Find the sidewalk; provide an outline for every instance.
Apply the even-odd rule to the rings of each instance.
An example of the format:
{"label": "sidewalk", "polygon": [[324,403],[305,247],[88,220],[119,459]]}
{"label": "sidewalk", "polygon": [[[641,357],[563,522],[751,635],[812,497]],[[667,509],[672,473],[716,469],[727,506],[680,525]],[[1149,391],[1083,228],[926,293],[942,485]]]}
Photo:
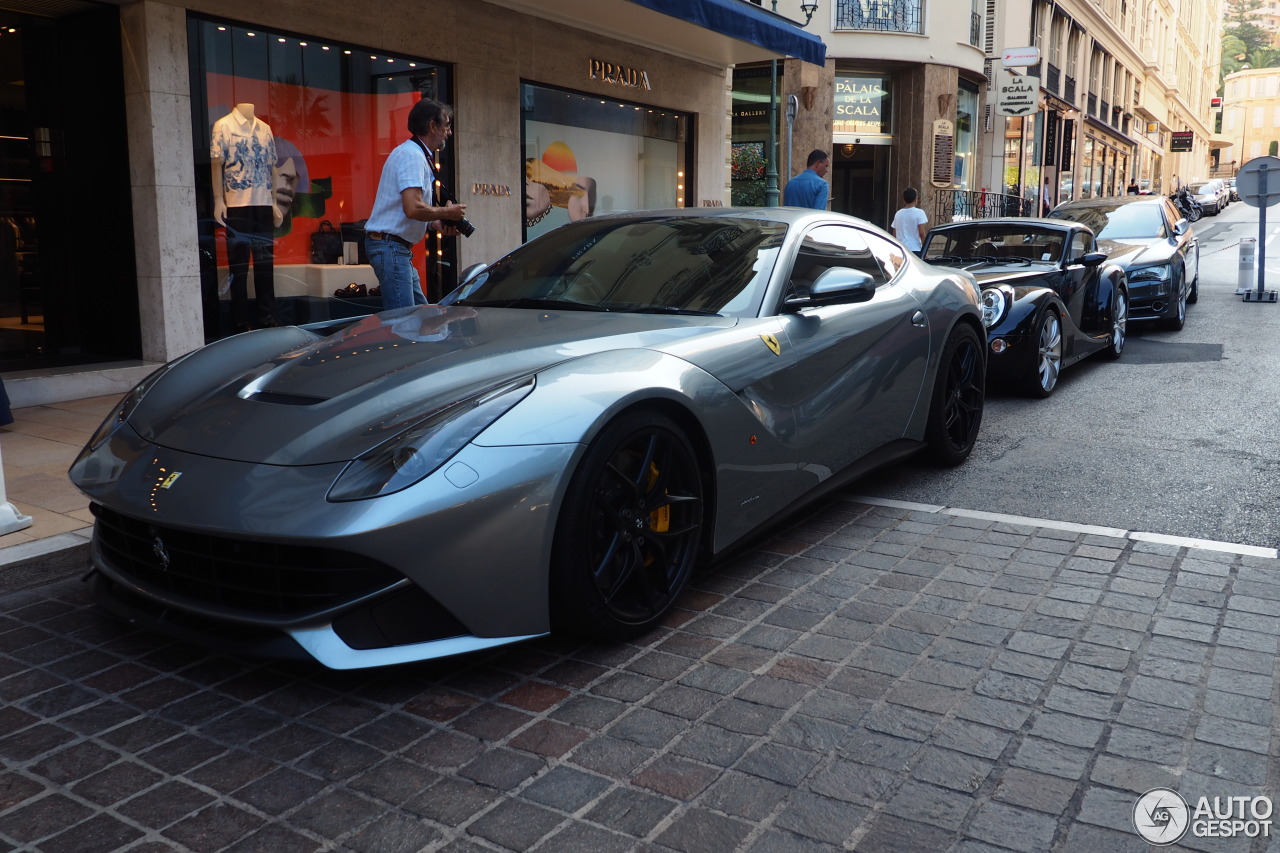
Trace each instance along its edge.
{"label": "sidewalk", "polygon": [[804,853],[850,849],[870,853],[1144,853],[1133,812],[1145,792],[1168,787],[1195,808],[1203,796],[1267,813],[1267,837],[1244,825],[1233,839],[1205,835],[1231,827],[1182,820],[1169,832],[1186,834],[1174,849],[1219,853],[1278,853],[1269,800],[1280,792],[1280,733],[1275,725],[1280,625],[1280,560],[1138,539],[1139,534],[924,506],[888,506],[836,497],[724,566],[699,574],[664,626],[631,643],[580,643],[561,636],[461,658],[378,671],[339,673],[309,665],[263,663],[218,655],[130,627],[91,604],[87,585],[71,579],[0,597],[0,757],[8,777],[0,789],[0,850],[248,853],[325,850],[646,853]]}
{"label": "sidewalk", "polygon": [[[0,536],[0,590],[13,590],[87,567],[87,549],[93,522],[86,499],[71,483],[66,475],[70,464],[120,397],[112,395],[13,410],[14,423],[0,428],[0,449],[7,500],[22,514],[32,517],[32,526]],[[24,569],[39,563],[40,573],[28,578]]]}

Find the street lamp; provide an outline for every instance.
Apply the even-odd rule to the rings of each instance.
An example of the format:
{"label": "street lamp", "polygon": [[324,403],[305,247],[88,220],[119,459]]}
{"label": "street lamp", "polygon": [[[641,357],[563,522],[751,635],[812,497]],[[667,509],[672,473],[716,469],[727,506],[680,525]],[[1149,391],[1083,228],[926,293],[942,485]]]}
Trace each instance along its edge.
{"label": "street lamp", "polygon": [[[770,95],[768,115],[769,133],[765,196],[765,205],[769,207],[778,206],[779,198],[777,159],[777,115],[778,111],[777,76],[777,59],[772,59],[770,71]],[[800,27],[807,27],[818,7],[818,0],[801,0],[800,9],[805,15],[805,21]],[[777,0],[772,0],[772,11],[777,13]]]}

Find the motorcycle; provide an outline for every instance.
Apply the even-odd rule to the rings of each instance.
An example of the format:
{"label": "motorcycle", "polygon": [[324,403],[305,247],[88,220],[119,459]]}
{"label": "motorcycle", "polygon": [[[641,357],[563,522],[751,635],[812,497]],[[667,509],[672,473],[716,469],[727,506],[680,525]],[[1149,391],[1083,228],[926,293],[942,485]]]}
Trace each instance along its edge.
{"label": "motorcycle", "polygon": [[1183,187],[1171,194],[1171,199],[1182,215],[1190,222],[1199,221],[1203,214],[1202,206],[1187,189]]}

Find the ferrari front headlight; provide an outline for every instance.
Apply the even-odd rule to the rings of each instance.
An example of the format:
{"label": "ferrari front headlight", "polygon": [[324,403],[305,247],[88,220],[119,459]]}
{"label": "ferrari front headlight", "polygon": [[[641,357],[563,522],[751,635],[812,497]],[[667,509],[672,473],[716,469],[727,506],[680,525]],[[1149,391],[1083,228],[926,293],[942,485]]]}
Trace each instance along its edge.
{"label": "ferrari front headlight", "polygon": [[105,443],[126,422],[148,391],[167,373],[181,361],[187,357],[188,353],[164,365],[153,372],[124,396],[108,415],[90,438],[87,448],[90,452],[95,451]]}
{"label": "ferrari front headlight", "polygon": [[436,470],[491,424],[522,400],[534,389],[534,379],[525,379],[490,389],[435,412],[405,431],[352,461],[337,478],[327,495],[329,501],[352,501],[388,495],[404,489],[420,481]]}
{"label": "ferrari front headlight", "polygon": [[985,328],[989,329],[994,327],[1003,319],[1014,299],[1013,289],[1006,285],[999,285],[981,290],[982,321]]}

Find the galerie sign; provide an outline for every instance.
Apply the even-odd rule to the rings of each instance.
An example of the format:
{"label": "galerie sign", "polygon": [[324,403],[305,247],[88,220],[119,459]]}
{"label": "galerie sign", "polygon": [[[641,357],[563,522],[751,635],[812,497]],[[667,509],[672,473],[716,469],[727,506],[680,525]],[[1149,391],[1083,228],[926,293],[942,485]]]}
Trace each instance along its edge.
{"label": "galerie sign", "polygon": [[1035,78],[1028,77],[1003,68],[996,70],[996,111],[998,115],[1013,117],[1031,114],[1038,109],[1038,86]]}
{"label": "galerie sign", "polygon": [[888,103],[888,93],[884,87],[885,78],[878,76],[838,75],[835,79],[833,131],[837,133],[878,134],[887,133],[885,113]]}

